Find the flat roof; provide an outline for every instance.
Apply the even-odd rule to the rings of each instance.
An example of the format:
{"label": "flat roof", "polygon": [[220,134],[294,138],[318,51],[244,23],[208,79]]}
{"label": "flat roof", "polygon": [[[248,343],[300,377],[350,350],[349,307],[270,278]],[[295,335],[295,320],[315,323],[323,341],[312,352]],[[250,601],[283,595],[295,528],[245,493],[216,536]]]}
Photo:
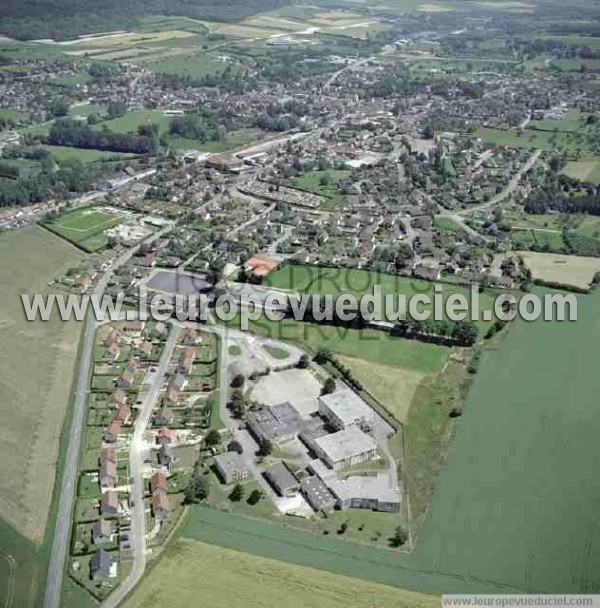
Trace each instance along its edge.
{"label": "flat roof", "polygon": [[330,410],[345,424],[351,425],[355,420],[363,418],[373,419],[374,411],[370,407],[362,398],[349,388],[345,388],[326,395],[323,395],[318,399]]}
{"label": "flat roof", "polygon": [[298,484],[296,477],[292,474],[286,465],[281,462],[279,462],[265,469],[265,474],[276,487],[278,489],[284,492],[289,489],[296,487]]}
{"label": "flat roof", "polygon": [[330,506],[335,502],[335,498],[326,485],[317,476],[313,476],[304,479],[301,484],[301,489],[304,494],[311,505],[316,510]]}
{"label": "flat roof", "polygon": [[380,473],[375,476],[351,476],[343,480],[337,479],[333,480],[328,484],[330,489],[339,500],[364,499],[369,500],[376,499],[381,502],[400,503],[400,491],[397,485],[390,485],[390,479],[388,474],[384,473]]}
{"label": "flat roof", "polygon": [[377,444],[372,438],[361,430],[356,426],[351,426],[346,429],[321,437],[316,438],[314,442],[329,458],[332,462],[336,462],[359,455],[365,452],[377,449]]}
{"label": "flat roof", "polygon": [[225,453],[214,456],[214,461],[225,474],[229,474],[246,470],[245,462],[241,456],[236,452],[227,452]]}

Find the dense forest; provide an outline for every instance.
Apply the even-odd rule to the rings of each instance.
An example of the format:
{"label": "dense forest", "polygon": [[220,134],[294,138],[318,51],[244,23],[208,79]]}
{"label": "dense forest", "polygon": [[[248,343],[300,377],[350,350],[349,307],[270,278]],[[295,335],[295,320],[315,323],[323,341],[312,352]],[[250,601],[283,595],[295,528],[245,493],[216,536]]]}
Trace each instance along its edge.
{"label": "dense forest", "polygon": [[135,27],[139,18],[148,15],[177,15],[206,20],[225,21],[236,21],[258,12],[271,10],[287,3],[286,0],[228,0],[224,2],[217,0],[170,0],[168,5],[162,0],[131,0],[124,2],[116,0],[36,0],[9,0],[0,4],[1,33],[19,39],[53,38],[57,40],[72,38],[82,34],[104,31],[129,29]]}

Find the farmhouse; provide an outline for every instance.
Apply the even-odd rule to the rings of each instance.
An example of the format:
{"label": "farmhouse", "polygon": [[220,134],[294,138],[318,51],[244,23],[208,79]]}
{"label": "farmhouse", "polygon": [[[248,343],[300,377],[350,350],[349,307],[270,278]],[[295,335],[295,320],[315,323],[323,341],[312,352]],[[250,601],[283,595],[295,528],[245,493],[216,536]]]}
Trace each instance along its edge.
{"label": "farmhouse", "polygon": [[342,430],[354,425],[360,426],[362,428],[370,428],[374,421],[374,412],[352,389],[346,388],[330,394],[319,396],[319,412],[335,429]]}
{"label": "farmhouse", "polygon": [[231,483],[235,481],[239,481],[247,478],[249,474],[243,459],[240,455],[235,452],[229,452],[218,455],[213,458],[213,463],[221,479],[226,483]]}
{"label": "farmhouse", "polygon": [[266,469],[264,475],[280,496],[284,497],[293,495],[298,490],[299,484],[295,476],[290,471],[284,462],[277,462]]}
{"label": "farmhouse", "polygon": [[373,439],[362,431],[357,426],[353,426],[335,433],[316,438],[313,443],[317,454],[328,466],[336,471],[343,470],[361,463],[376,459],[378,458],[377,445]]}

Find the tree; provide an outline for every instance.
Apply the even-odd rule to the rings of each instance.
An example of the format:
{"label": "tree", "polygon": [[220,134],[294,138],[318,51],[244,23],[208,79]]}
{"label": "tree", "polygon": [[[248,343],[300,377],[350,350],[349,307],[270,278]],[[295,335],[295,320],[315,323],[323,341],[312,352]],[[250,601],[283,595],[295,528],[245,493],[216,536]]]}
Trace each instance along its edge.
{"label": "tree", "polygon": [[244,395],[241,389],[236,388],[232,391],[229,406],[235,418],[242,418],[245,412],[246,403]]}
{"label": "tree", "polygon": [[244,496],[244,491],[245,493],[243,486],[238,483],[238,484],[235,485],[233,489],[229,495],[229,499],[233,502],[238,502],[242,500]]}
{"label": "tree", "polygon": [[400,547],[404,545],[408,539],[408,536],[405,530],[401,526],[397,526],[393,535],[390,540],[390,544],[394,547]]}
{"label": "tree", "polygon": [[209,485],[207,480],[201,475],[195,474],[184,492],[184,504],[192,504],[207,498],[209,494]]}
{"label": "tree", "polygon": [[252,491],[247,500],[247,504],[253,505],[257,504],[261,499],[263,495],[262,491],[260,489],[256,489]]}
{"label": "tree", "polygon": [[204,440],[206,445],[210,447],[215,446],[219,444],[221,440],[221,434],[215,429],[211,429],[207,434]]}
{"label": "tree", "polygon": [[477,325],[472,321],[463,321],[461,322],[457,322],[452,333],[452,337],[460,344],[466,346],[471,346],[477,341],[478,333]]}
{"label": "tree", "polygon": [[314,358],[315,362],[322,365],[323,364],[327,363],[331,358],[332,354],[330,353],[332,352],[327,349],[319,349],[316,354]]}
{"label": "tree", "polygon": [[245,381],[245,377],[241,374],[236,374],[232,380],[230,386],[233,388],[239,388],[243,387]]}
{"label": "tree", "polygon": [[259,449],[257,453],[259,457],[260,456],[263,457],[268,456],[272,453],[273,449],[273,445],[271,441],[267,439],[263,439],[260,443],[259,445]]}
{"label": "tree", "polygon": [[236,440],[232,440],[227,446],[227,451],[230,452],[235,452],[241,455],[243,452],[243,448],[241,444]]}
{"label": "tree", "polygon": [[328,377],[325,381],[322,389],[321,394],[324,395],[330,394],[334,392],[336,387],[336,384],[334,379],[330,377]]}
{"label": "tree", "polygon": [[303,354],[300,358],[298,362],[297,367],[301,369],[305,369],[308,368],[309,364],[309,357],[305,354]]}

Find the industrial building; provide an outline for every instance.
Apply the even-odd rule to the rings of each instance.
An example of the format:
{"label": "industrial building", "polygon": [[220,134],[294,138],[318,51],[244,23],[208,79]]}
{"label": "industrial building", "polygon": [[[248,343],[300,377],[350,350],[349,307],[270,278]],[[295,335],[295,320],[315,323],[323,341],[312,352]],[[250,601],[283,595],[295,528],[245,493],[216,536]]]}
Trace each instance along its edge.
{"label": "industrial building", "polygon": [[316,476],[312,476],[304,479],[301,484],[301,492],[306,500],[315,511],[322,511],[332,509],[336,503],[336,499],[322,480]]}
{"label": "industrial building", "polygon": [[397,485],[391,485],[389,475],[385,473],[380,473],[375,476],[351,476],[345,479],[333,479],[329,481],[329,488],[336,498],[338,506],[343,509],[350,508],[365,508],[379,511],[394,512],[399,511],[400,505],[400,491]]}
{"label": "industrial building", "polygon": [[351,426],[346,429],[314,439],[315,452],[328,466],[336,471],[343,470],[361,463],[379,458],[377,444],[373,439],[356,426]]}
{"label": "industrial building", "polygon": [[342,430],[354,425],[364,428],[370,428],[374,421],[375,414],[371,407],[358,395],[352,390],[348,388],[343,389],[326,395],[319,396],[319,412],[335,429]]}
{"label": "industrial building", "polygon": [[283,462],[279,462],[269,467],[264,471],[264,475],[280,496],[289,496],[293,494],[298,490],[299,484],[297,479]]}
{"label": "industrial building", "polygon": [[258,441],[262,442],[266,440],[277,443],[284,442],[291,439],[300,433],[305,427],[306,421],[302,419],[297,410],[288,402],[285,402],[271,407],[267,407],[254,411],[250,411],[247,416],[247,422],[250,429]]}

